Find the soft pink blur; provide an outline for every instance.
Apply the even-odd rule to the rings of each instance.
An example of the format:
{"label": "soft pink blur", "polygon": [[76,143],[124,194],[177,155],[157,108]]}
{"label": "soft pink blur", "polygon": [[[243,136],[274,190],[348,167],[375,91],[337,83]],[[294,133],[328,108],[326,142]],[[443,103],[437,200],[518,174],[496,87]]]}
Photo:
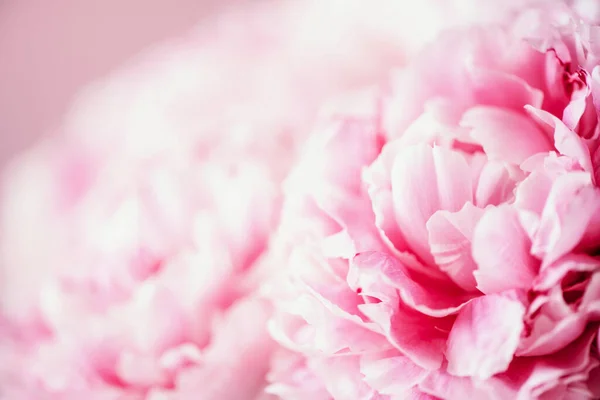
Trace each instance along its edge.
{"label": "soft pink blur", "polygon": [[211,0],[109,0],[97,1],[55,0],[50,2],[42,0],[21,1],[9,0],[0,3],[0,167],[16,152],[21,150],[45,132],[58,127],[73,95],[87,83],[100,78],[121,65],[135,54],[155,43],[180,35],[209,15],[218,7],[222,7],[225,1]]}
{"label": "soft pink blur", "polygon": [[[9,157],[22,150],[41,135],[59,127],[75,95],[89,82],[100,79],[113,70],[117,69],[137,53],[155,44],[181,35],[222,8],[256,0],[97,0],[93,1],[61,0],[48,1],[40,0],[1,0],[0,5],[0,169]],[[471,7],[476,0],[455,0],[454,6],[434,0],[429,4],[438,3],[436,15],[430,14],[426,25],[422,18],[410,18],[397,26],[410,25],[416,38],[426,35],[436,23],[456,23],[475,20],[481,22],[500,18],[497,7]],[[398,0],[398,6],[402,8],[409,4],[411,12],[423,15],[422,3],[412,3],[408,0]],[[522,4],[523,0],[505,0],[505,11]],[[444,15],[443,22],[437,19]]]}

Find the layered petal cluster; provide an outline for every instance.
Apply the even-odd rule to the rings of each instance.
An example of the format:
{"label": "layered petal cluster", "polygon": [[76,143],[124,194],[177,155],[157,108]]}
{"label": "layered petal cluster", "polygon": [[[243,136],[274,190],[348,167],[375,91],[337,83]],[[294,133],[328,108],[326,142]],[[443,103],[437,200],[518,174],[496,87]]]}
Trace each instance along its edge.
{"label": "layered petal cluster", "polygon": [[228,142],[211,147],[209,154],[191,142],[171,144],[165,140],[159,150],[135,154],[117,150],[109,156],[78,142],[55,139],[28,155],[19,174],[14,175],[7,218],[26,217],[21,211],[34,211],[31,202],[42,202],[44,213],[37,221],[49,236],[47,248],[5,249],[17,261],[20,251],[34,253],[28,258],[38,263],[33,267],[16,263],[27,271],[6,270],[5,282],[12,285],[3,292],[2,303],[4,312],[1,386],[7,399],[154,398],[186,399],[193,398],[253,399],[261,391],[273,344],[265,329],[271,306],[253,294],[262,257],[277,219],[279,199],[277,168],[263,160],[271,150],[249,152]]}
{"label": "layered petal cluster", "polygon": [[[591,42],[582,35],[580,20],[565,9],[549,35],[543,23],[524,34],[522,18],[510,25],[446,31],[386,84],[346,97],[327,111],[286,184],[286,197],[279,239],[282,259],[288,264],[287,276],[268,288],[277,308],[269,328],[274,338],[286,348],[271,373],[268,391],[284,398],[345,399],[590,399],[600,397],[599,329],[600,325],[600,164],[599,137],[600,71]],[[531,21],[531,12],[520,17]]]}

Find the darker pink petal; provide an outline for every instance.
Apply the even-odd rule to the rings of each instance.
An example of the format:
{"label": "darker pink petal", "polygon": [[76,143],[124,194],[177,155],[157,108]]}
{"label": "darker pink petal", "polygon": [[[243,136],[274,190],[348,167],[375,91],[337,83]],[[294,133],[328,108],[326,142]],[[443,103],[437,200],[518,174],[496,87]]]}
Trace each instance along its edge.
{"label": "darker pink petal", "polygon": [[554,287],[560,285],[561,280],[569,273],[584,273],[596,270],[600,270],[600,260],[583,254],[570,254],[549,265],[542,269],[534,281],[532,288],[537,291],[542,292],[549,291]]}
{"label": "darker pink petal", "polygon": [[600,264],[596,259],[582,255],[574,255],[563,259],[549,266],[541,273],[533,287],[539,294],[533,301],[526,317],[528,332],[520,344],[518,354],[529,356],[551,354],[565,347],[578,338],[584,331],[589,322],[597,319],[600,314],[600,275],[593,272],[598,270]]}
{"label": "darker pink petal", "polygon": [[593,397],[596,398],[600,397],[600,366],[596,366],[592,371],[590,371],[589,377],[587,383],[588,383],[588,387]]}
{"label": "darker pink petal", "polygon": [[562,385],[570,386],[579,382],[583,383],[587,381],[589,374],[598,364],[598,359],[590,354],[590,345],[596,333],[595,329],[588,329],[575,341],[560,351],[544,357],[524,357],[517,360],[506,373],[499,375],[497,379],[509,387],[513,388],[518,394],[517,398],[529,399],[536,398],[554,390]]}

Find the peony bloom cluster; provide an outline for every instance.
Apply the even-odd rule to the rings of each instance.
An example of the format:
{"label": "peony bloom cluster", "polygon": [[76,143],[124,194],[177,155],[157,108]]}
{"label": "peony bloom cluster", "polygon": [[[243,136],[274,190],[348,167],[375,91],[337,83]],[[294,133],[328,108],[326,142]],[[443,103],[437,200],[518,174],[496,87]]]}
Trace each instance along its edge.
{"label": "peony bloom cluster", "polygon": [[[264,328],[270,305],[253,295],[262,254],[277,220],[279,193],[276,169],[285,165],[273,156],[274,149],[255,146],[246,149],[226,140],[207,149],[189,142],[171,142],[167,136],[155,149],[113,149],[109,155],[75,141],[51,142],[35,150],[19,178],[21,187],[12,185],[14,202],[35,201],[33,190],[41,179],[47,190],[43,194],[45,219],[37,218],[46,234],[59,236],[48,240],[49,249],[27,249],[32,252],[40,251],[46,259],[37,259],[33,275],[18,276],[26,271],[7,271],[13,286],[3,293],[4,311],[10,319],[3,340],[3,396],[12,399],[96,398],[103,399],[190,399],[200,393],[208,399],[252,398],[261,391],[273,344]],[[37,286],[27,293],[27,282],[18,282],[19,277]],[[260,161],[269,155],[275,165]],[[20,204],[10,204],[8,209],[17,210]]]}
{"label": "peony bloom cluster", "polygon": [[[387,0],[372,8],[359,0],[258,5],[226,14],[184,42],[171,43],[83,97],[61,131],[18,159],[8,172],[2,206],[0,287],[0,398],[15,400],[243,400],[558,399],[600,399],[600,26],[594,1],[548,2],[523,11],[519,1],[467,11],[473,0],[455,0],[451,5],[426,1],[412,15],[405,4]],[[352,89],[326,105],[310,136],[316,111],[331,94]],[[451,27],[415,53],[442,24]],[[412,21],[438,21],[436,28]]]}
{"label": "peony bloom cluster", "polygon": [[280,233],[282,262],[288,267],[280,281],[268,288],[277,310],[270,324],[270,333],[286,349],[277,351],[267,391],[286,399],[587,399],[600,398],[600,124],[600,69],[596,26],[586,26],[566,9],[551,8],[530,9],[509,25],[456,29],[442,34],[385,84],[345,98],[329,108],[288,180]]}

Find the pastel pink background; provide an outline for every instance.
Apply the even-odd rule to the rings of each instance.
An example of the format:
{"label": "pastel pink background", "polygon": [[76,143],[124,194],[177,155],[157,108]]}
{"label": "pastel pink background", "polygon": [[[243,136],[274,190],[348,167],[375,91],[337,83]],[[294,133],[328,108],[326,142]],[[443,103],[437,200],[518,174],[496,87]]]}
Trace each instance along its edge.
{"label": "pastel pink background", "polygon": [[209,16],[226,2],[217,0],[0,0],[0,168],[10,156],[26,147],[42,134],[58,127],[65,112],[74,94],[88,82],[100,78],[139,52],[155,43],[180,35]]}

